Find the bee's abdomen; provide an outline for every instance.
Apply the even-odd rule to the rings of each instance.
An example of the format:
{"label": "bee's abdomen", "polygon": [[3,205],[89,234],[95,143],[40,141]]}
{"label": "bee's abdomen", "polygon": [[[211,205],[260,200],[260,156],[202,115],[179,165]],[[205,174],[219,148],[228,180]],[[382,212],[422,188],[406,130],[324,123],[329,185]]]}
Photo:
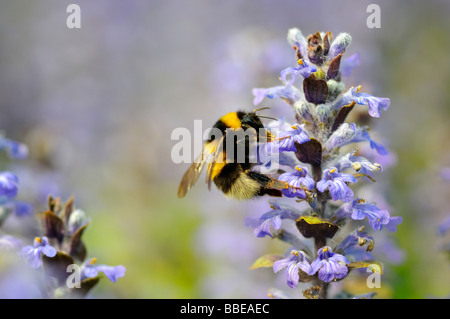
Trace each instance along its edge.
{"label": "bee's abdomen", "polygon": [[256,181],[245,174],[241,166],[234,163],[230,163],[226,164],[220,173],[214,180],[214,182],[219,189],[228,197],[234,198],[239,200],[248,199],[252,198],[258,195],[261,189],[261,185]]}

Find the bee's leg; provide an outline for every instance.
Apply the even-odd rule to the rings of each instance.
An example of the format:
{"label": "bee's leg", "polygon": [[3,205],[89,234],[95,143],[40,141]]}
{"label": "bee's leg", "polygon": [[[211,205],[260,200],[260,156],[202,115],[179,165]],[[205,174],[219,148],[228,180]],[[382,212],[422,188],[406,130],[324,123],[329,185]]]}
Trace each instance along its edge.
{"label": "bee's leg", "polygon": [[283,195],[281,191],[277,189],[273,189],[261,187],[261,188],[258,194],[260,196],[266,195],[266,194],[270,196],[277,197],[282,197],[282,195]]}
{"label": "bee's leg", "polygon": [[269,188],[284,189],[288,188],[290,186],[285,182],[279,181],[275,179],[273,179],[265,175],[250,171],[247,170],[246,173],[248,176],[255,180],[259,183],[265,188]]}

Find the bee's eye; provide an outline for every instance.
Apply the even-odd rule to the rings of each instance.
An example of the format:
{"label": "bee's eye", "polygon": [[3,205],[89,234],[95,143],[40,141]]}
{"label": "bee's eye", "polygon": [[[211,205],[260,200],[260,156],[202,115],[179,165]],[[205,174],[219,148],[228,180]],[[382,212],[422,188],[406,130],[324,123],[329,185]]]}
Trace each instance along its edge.
{"label": "bee's eye", "polygon": [[252,118],[251,118],[249,114],[247,114],[243,117],[242,122],[242,126],[244,127],[248,127],[253,125],[251,124],[255,125],[256,125],[256,124]]}

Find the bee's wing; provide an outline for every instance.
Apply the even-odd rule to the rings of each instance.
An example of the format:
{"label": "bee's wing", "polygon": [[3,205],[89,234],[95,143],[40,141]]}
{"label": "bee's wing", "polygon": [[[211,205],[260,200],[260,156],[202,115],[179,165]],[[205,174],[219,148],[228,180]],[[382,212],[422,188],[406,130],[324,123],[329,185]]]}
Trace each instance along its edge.
{"label": "bee's wing", "polygon": [[205,159],[203,152],[196,158],[196,159],[192,165],[189,168],[184,175],[180,183],[178,190],[178,197],[181,198],[185,196],[188,191],[197,181],[203,169],[206,162]]}
{"label": "bee's wing", "polygon": [[[208,189],[211,190],[211,187],[212,175],[214,167],[215,167],[218,156],[221,154],[223,155],[223,147],[224,137],[221,138],[221,139],[217,141],[211,142],[212,146],[214,149],[214,151],[210,153],[208,160],[207,158],[208,165],[206,175],[206,181],[208,185]],[[222,160],[225,161],[225,157],[224,155]]]}

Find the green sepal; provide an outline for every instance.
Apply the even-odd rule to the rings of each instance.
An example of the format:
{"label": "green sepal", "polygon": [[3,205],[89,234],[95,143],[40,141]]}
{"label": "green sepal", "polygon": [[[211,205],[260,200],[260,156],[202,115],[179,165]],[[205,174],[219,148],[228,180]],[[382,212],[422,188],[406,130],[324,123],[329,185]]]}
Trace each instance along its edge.
{"label": "green sepal", "polygon": [[44,231],[45,235],[49,238],[53,238],[57,239],[58,243],[61,244],[64,238],[65,230],[65,228],[63,220],[51,210],[49,210],[42,214],[43,223],[44,225]]}
{"label": "green sepal", "polygon": [[70,274],[67,271],[68,266],[75,263],[72,257],[62,252],[58,252],[54,257],[48,257],[44,255],[42,259],[43,264],[45,273],[49,276],[54,277],[57,279],[60,285],[65,285],[67,279]]}
{"label": "green sepal", "polygon": [[71,241],[70,242],[70,247],[69,254],[73,257],[78,258],[81,262],[82,260],[83,262],[86,257],[87,251],[85,246],[81,238],[84,231],[88,226],[90,224],[87,224],[83,226],[77,229],[77,230],[72,237]]}
{"label": "green sepal", "polygon": [[332,223],[331,222],[320,218],[316,216],[302,216],[296,221],[296,225],[300,232],[305,238],[318,237],[322,238],[323,237],[332,238],[335,234],[339,228],[336,224]]}
{"label": "green sepal", "polygon": [[[351,262],[346,266],[350,269],[356,269],[372,267],[372,272],[376,272],[377,270],[381,271],[378,273],[383,274],[383,267],[381,263],[377,261],[373,260],[369,261],[359,261]],[[375,267],[373,266],[374,264],[375,266]]]}

